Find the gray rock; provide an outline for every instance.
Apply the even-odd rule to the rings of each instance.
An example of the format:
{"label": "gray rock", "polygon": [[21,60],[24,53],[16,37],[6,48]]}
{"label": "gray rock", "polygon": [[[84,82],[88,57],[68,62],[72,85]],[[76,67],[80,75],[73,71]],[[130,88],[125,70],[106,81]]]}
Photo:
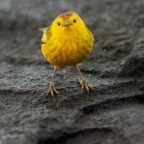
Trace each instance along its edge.
{"label": "gray rock", "polygon": [[[143,8],[144,4],[143,0],[81,0],[75,2],[68,0],[55,1],[51,0],[47,1],[43,0],[0,0],[0,144],[77,144],[81,143],[86,144],[143,144],[144,138],[144,85],[144,52],[143,43],[144,33],[143,26],[144,10]],[[40,46],[42,33],[38,29],[49,25],[56,16],[67,11],[76,11],[84,20],[87,25],[94,35],[95,41],[93,51],[90,57],[81,64],[80,67],[89,83],[94,86],[94,90],[88,94],[82,91],[77,82],[77,74],[74,67],[68,68],[62,68],[58,70],[55,80],[55,85],[61,94],[53,98],[44,96],[44,92],[47,90],[53,71],[53,67],[48,64],[41,54]]]}
{"label": "gray rock", "polygon": [[123,66],[119,75],[120,76],[126,76],[133,77],[131,76],[138,77],[144,77],[144,33],[140,32],[142,33],[139,32],[135,37],[133,47],[133,49],[127,59],[125,64]]}

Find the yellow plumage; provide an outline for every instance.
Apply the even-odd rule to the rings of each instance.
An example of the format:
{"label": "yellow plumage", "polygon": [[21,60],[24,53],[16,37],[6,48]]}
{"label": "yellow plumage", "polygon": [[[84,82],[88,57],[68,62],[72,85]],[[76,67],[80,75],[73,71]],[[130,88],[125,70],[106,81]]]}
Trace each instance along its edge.
{"label": "yellow plumage", "polygon": [[[42,52],[44,56],[50,64],[54,65],[55,67],[70,66],[75,65],[81,62],[86,58],[88,57],[92,50],[93,41],[93,37],[91,33],[87,28],[84,23],[81,19],[76,13],[72,13],[72,15],[68,18],[64,19],[63,17],[58,16],[51,25],[51,26],[46,29],[45,30],[43,34],[42,41]],[[69,21],[71,25],[67,26],[63,26],[66,21]],[[76,20],[76,22],[73,21]],[[60,23],[60,25],[57,24]]]}
{"label": "yellow plumage", "polygon": [[67,66],[72,66],[77,64],[81,62],[88,57],[92,50],[93,42],[94,41],[92,33],[90,32],[86,26],[83,21],[76,13],[72,12],[70,12],[62,14],[55,19],[49,27],[45,29],[43,33],[42,40],[41,49],[44,56],[49,63],[53,65],[55,69],[60,67]]}

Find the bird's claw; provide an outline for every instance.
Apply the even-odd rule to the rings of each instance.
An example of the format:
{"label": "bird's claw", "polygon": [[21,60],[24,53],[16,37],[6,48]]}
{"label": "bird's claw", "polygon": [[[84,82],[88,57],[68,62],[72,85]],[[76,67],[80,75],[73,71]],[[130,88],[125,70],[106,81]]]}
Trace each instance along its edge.
{"label": "bird's claw", "polygon": [[79,83],[82,87],[81,86],[82,90],[86,89],[86,90],[89,94],[89,91],[94,89],[92,86],[88,85],[86,80],[84,79],[78,78]]}
{"label": "bird's claw", "polygon": [[54,82],[51,82],[49,86],[48,90],[46,94],[47,96],[50,95],[53,97],[54,97],[54,94],[57,94],[58,96],[59,92],[55,89],[54,84]]}

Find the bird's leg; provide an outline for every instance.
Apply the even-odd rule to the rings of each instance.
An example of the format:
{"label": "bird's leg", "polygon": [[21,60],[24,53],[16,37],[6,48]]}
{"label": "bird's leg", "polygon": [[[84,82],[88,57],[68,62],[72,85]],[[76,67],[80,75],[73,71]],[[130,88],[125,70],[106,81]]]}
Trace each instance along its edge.
{"label": "bird's leg", "polygon": [[53,98],[54,94],[59,94],[59,93],[55,88],[54,83],[54,79],[56,72],[57,68],[54,68],[54,72],[50,83],[49,86],[47,93],[48,96],[50,94]]}
{"label": "bird's leg", "polygon": [[78,66],[76,65],[79,75],[79,76],[78,80],[81,86],[82,86],[82,90],[85,89],[86,89],[89,94],[90,89],[91,90],[93,90],[93,87],[87,84],[87,82],[84,77]]}

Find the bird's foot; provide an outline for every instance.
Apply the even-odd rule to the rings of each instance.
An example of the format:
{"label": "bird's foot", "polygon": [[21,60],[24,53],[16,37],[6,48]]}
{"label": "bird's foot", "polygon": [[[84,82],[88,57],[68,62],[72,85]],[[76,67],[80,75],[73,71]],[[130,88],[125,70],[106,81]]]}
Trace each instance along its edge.
{"label": "bird's foot", "polygon": [[89,94],[89,91],[94,89],[92,86],[88,85],[86,80],[81,78],[78,78],[78,81],[81,86],[82,90],[84,90],[85,89]]}
{"label": "bird's foot", "polygon": [[47,92],[46,93],[47,97],[49,95],[51,95],[53,98],[55,93],[56,94],[58,95],[60,93],[55,89],[54,82],[50,82],[50,84]]}

